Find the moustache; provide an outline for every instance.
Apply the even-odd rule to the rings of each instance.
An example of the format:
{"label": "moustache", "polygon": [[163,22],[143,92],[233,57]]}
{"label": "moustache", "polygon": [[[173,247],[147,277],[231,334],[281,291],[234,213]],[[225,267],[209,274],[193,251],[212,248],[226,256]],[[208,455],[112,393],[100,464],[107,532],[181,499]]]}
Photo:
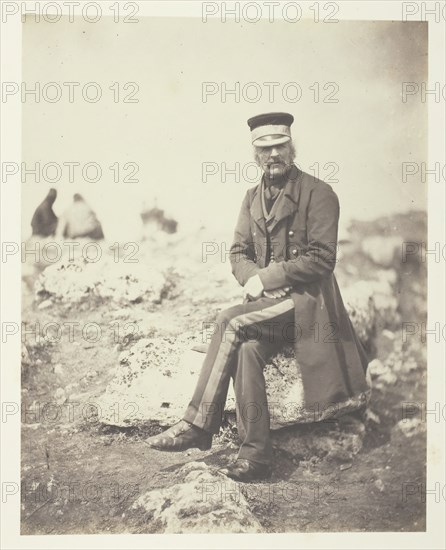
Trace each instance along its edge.
{"label": "moustache", "polygon": [[269,161],[265,163],[264,162],[264,166],[269,167],[273,165],[289,166],[287,165],[289,164],[283,161],[279,160],[277,161]]}

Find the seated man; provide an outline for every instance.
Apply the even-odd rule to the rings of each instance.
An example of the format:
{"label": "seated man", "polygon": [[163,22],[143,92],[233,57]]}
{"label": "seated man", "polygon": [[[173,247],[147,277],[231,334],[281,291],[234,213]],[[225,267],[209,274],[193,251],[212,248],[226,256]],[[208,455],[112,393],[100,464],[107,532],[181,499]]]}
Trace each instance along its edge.
{"label": "seated man", "polygon": [[339,208],[338,198],[329,185],[301,171],[294,163],[295,152],[291,138],[292,115],[285,113],[268,113],[248,119],[257,162],[264,172],[261,182],[247,192],[241,208],[230,253],[233,274],[243,287],[244,303],[223,311],[218,315],[216,325],[200,374],[196,389],[182,420],[160,435],[149,438],[147,442],[152,448],[164,451],[183,451],[194,446],[202,450],[211,448],[212,435],[219,432],[230,379],[234,381],[238,431],[242,442],[237,459],[222,471],[230,477],[239,481],[267,478],[271,475],[272,449],[270,433],[270,421],[263,369],[269,358],[287,344],[293,341],[297,362],[301,368],[306,410],[314,411],[314,421],[321,419],[319,411],[359,403],[367,389],[365,375],[367,359],[346,312],[333,272],[336,261]]}
{"label": "seated man", "polygon": [[57,230],[57,238],[63,237],[72,239],[79,238],[89,238],[95,240],[100,240],[104,238],[101,224],[98,220],[95,213],[80,194],[76,193],[73,197],[73,203],[63,214],[60,219]]}

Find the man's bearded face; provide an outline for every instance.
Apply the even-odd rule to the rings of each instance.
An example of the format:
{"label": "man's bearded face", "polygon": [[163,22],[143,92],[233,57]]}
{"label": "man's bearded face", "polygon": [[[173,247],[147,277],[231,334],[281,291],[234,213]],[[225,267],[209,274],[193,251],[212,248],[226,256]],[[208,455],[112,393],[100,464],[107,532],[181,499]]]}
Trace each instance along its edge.
{"label": "man's bearded face", "polygon": [[287,170],[292,163],[295,157],[295,151],[291,140],[286,143],[269,147],[255,147],[255,158],[257,163],[263,170],[268,178],[273,179],[279,179],[286,174]]}

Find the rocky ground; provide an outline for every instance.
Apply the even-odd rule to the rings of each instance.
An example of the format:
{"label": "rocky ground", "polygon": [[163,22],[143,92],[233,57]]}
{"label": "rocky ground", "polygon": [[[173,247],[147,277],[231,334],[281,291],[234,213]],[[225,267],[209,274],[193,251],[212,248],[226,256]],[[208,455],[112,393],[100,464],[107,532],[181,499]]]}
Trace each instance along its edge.
{"label": "rocky ground", "polygon": [[[189,348],[200,343],[204,321],[212,322],[219,310],[239,300],[241,291],[232,278],[228,262],[221,263],[218,253],[204,263],[200,251],[206,232],[194,235],[160,233],[140,243],[136,263],[130,263],[132,249],[116,254],[112,243],[100,244],[105,253],[98,262],[85,262],[78,250],[73,261],[65,255],[56,262],[23,265],[23,322],[26,329],[36,329],[37,334],[26,333],[22,350],[22,534],[209,532],[422,531],[425,527],[425,508],[420,489],[425,479],[426,428],[418,411],[403,404],[426,401],[426,352],[419,335],[405,336],[401,327],[408,322],[421,323],[425,317],[425,270],[417,254],[401,255],[403,243],[425,241],[425,216],[416,214],[352,225],[349,239],[341,242],[337,277],[353,322],[370,355],[371,400],[364,415],[353,414],[317,424],[293,425],[274,431],[275,467],[271,482],[237,485],[216,472],[237,452],[238,440],[230,401],[225,424],[210,451],[173,454],[155,452],[143,443],[148,434],[158,433],[178,417],[194,383],[197,352]],[[290,363],[280,358],[265,371],[269,388],[276,397],[285,385],[293,390],[293,401],[299,401],[299,378],[286,366]]]}

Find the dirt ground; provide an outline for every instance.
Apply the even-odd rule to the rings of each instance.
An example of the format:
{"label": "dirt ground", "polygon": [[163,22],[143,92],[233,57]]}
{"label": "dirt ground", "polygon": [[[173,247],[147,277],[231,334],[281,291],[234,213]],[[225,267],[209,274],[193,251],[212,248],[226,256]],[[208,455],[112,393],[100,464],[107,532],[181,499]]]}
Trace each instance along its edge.
{"label": "dirt ground", "polygon": [[[181,332],[185,325],[198,325],[209,313],[209,306],[168,299],[150,313],[142,303],[116,311],[103,303],[68,310],[57,305],[44,309],[38,309],[31,290],[24,285],[23,306],[23,322],[30,328],[37,322],[42,327],[51,322],[65,323],[76,322],[80,327],[92,322],[103,328],[101,337],[97,343],[87,341],[75,330],[73,339],[65,329],[52,345],[37,342],[31,334],[27,336],[29,361],[22,374],[22,534],[157,533],[161,527],[139,511],[130,508],[138,496],[152,489],[169,486],[171,473],[188,461],[195,460],[217,467],[222,466],[237,451],[237,440],[229,425],[222,431],[211,450],[173,454],[157,452],[144,445],[144,438],[162,429],[156,426],[122,429],[102,425],[88,404],[102,393],[113,375],[118,362],[119,350],[129,343],[113,322],[142,322],[157,329],[168,326],[172,334]],[[390,531],[425,531],[425,508],[421,489],[425,481],[425,434],[422,430],[409,437],[395,431],[395,425],[401,418],[401,403],[409,401],[425,401],[426,379],[416,370],[395,383],[374,391],[370,407],[379,418],[379,423],[369,420],[363,449],[350,464],[336,464],[317,459],[302,462],[276,449],[273,477],[270,482],[238,486],[264,529],[269,532]],[[385,358],[389,350],[378,342],[378,357]]]}

